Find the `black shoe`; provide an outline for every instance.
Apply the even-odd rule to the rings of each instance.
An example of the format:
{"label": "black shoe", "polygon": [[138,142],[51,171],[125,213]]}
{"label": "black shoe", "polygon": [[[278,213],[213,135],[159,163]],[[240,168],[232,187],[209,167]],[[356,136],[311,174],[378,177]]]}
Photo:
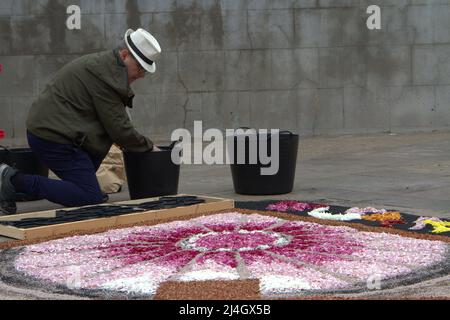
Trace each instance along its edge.
{"label": "black shoe", "polygon": [[16,195],[15,189],[11,182],[11,178],[17,173],[17,170],[5,164],[0,164],[0,214],[15,214],[17,210],[16,204],[14,200],[15,200],[15,193]]}
{"label": "black shoe", "polygon": [[103,203],[105,203],[109,201],[109,197],[108,194],[103,194],[102,204]]}
{"label": "black shoe", "polygon": [[17,207],[15,202],[13,201],[1,201],[0,204],[0,216],[5,215],[13,215],[17,213]]}

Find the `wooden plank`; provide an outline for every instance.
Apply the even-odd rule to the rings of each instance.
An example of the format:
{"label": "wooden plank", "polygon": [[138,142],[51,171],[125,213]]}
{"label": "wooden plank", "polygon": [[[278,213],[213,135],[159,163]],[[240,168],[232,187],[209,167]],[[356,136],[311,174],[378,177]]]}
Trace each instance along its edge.
{"label": "wooden plank", "polygon": [[[61,209],[66,210],[75,210],[83,207],[73,207],[71,208],[64,208],[53,210],[25,213],[21,214],[4,216],[0,217],[0,221],[15,221],[30,218],[41,218],[39,217],[47,218],[56,217],[56,211]],[[145,202],[156,201],[161,197],[155,197],[153,198],[124,201],[112,203],[100,204],[99,206],[119,205],[134,204],[139,204]],[[219,201],[223,201],[227,200],[229,201],[233,201],[233,209],[234,207],[234,201],[229,199],[222,198],[216,197],[207,197],[199,195],[194,195],[180,194],[179,196],[196,196],[203,199],[208,203]]]}
{"label": "wooden plank", "polygon": [[[166,209],[150,210],[148,211],[121,215],[113,217],[92,219],[83,221],[71,222],[56,225],[52,225],[26,229],[22,229],[9,226],[4,226],[0,225],[0,235],[6,236],[14,239],[29,240],[50,237],[73,232],[81,232],[104,228],[111,228],[134,224],[150,222],[157,220],[182,217],[189,215],[234,208],[234,200],[201,196],[196,197],[205,200],[205,203],[189,206]],[[1,218],[0,221],[19,221],[26,218],[49,217],[54,217],[56,210],[21,215],[17,215]],[[106,205],[136,204],[158,200],[158,198],[152,198],[105,204]],[[188,195],[177,195],[180,196],[190,196]]]}
{"label": "wooden plank", "polygon": [[[0,216],[0,221],[16,221],[29,218],[49,218],[56,217],[56,211],[61,210],[77,210],[83,207],[71,207],[69,208],[61,208],[53,210],[49,210],[36,212],[32,212],[20,214],[4,216]],[[107,203],[96,205],[99,206],[121,205],[128,204],[139,204],[145,202],[156,201],[161,197],[155,197],[153,198],[144,199],[136,200],[124,201],[112,203]],[[180,196],[188,196],[186,195],[177,195]]]}
{"label": "wooden plank", "polygon": [[0,225],[0,235],[10,238],[15,239],[24,240],[25,238],[25,230],[20,228],[17,228],[9,226]]}
{"label": "wooden plank", "polygon": [[209,211],[216,211],[228,209],[233,209],[235,208],[235,204],[234,200],[222,200],[224,201],[216,202],[211,202],[208,207]]}
{"label": "wooden plank", "polygon": [[[162,197],[151,197],[153,198],[140,199],[134,200],[130,200],[118,202],[114,203],[114,204],[121,205],[135,205],[147,202],[156,201],[157,201]],[[170,197],[174,197],[189,196],[184,194],[178,194],[180,195],[172,196]]]}
{"label": "wooden plank", "polygon": [[48,210],[50,211],[45,211],[28,213],[12,215],[4,216],[0,217],[0,221],[15,221],[30,218],[41,218],[39,217],[46,218],[51,218],[56,216],[56,210]]}
{"label": "wooden plank", "polygon": [[111,228],[115,226],[116,217],[111,217],[109,218],[103,218],[92,220],[81,221],[48,226],[26,229],[24,229],[25,239],[27,240],[31,240],[49,237],[56,236],[62,234],[67,234],[73,232],[80,232],[93,230],[103,228]]}

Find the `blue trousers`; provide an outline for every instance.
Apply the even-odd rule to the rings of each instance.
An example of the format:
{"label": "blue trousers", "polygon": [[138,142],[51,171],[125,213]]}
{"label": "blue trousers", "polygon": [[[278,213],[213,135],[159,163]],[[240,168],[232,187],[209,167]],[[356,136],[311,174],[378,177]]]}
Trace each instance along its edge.
{"label": "blue trousers", "polygon": [[96,172],[102,163],[103,159],[93,157],[83,150],[70,144],[58,144],[40,138],[29,132],[27,134],[29,145],[33,151],[42,162],[62,180],[55,180],[40,176],[23,174],[19,173],[16,179],[12,179],[17,192],[21,192],[33,196],[46,199],[52,202],[68,207],[74,207],[98,204],[104,202],[105,198],[101,190],[96,176]]}

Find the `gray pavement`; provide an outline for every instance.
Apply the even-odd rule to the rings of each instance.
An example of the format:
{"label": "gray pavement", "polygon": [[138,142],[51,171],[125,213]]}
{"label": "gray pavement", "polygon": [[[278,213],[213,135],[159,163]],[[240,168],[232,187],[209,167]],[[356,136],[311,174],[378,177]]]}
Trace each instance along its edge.
{"label": "gray pavement", "polygon": [[[294,190],[291,194],[279,196],[267,196],[261,197],[237,195],[234,191],[229,165],[218,166],[196,165],[182,167],[180,181],[180,193],[216,196],[244,200],[281,199],[294,199],[312,201],[321,201],[348,206],[374,206],[400,210],[405,213],[450,218],[450,133],[418,133],[398,135],[383,134],[360,136],[317,137],[301,139]],[[60,207],[47,201],[37,201],[18,204],[19,213],[47,210]],[[122,192],[110,196],[110,201],[118,201],[130,199],[126,186]],[[10,240],[1,237],[0,241]]]}
{"label": "gray pavement", "polygon": [[[184,166],[181,173],[180,186],[180,193],[199,194],[232,198],[238,200],[257,200],[271,198],[300,199],[310,201],[325,201],[334,204],[364,206],[368,205],[395,209],[399,209],[404,212],[419,215],[429,215],[450,218],[450,133],[428,133],[424,134],[348,136],[305,138],[301,140],[295,187],[293,193],[281,196],[263,197],[240,196],[234,193],[229,166]],[[449,277],[447,276],[371,294],[342,295],[346,298],[355,298],[392,299],[402,297],[427,298],[431,297],[449,299]],[[29,288],[16,287],[0,282],[0,300],[7,299],[79,299],[79,297],[49,293]],[[19,203],[19,213],[51,209],[59,207],[46,201]],[[111,195],[111,201],[125,200],[129,198],[126,187],[121,193]],[[10,241],[3,237],[0,241]]]}
{"label": "gray pavement", "polygon": [[350,136],[305,138],[301,140],[294,191],[289,195],[263,197],[241,196],[234,193],[230,170],[227,166],[210,167],[206,166],[188,167],[182,169],[181,191],[186,193],[205,194],[227,197],[239,200],[257,200],[274,198],[297,199],[313,201],[325,201],[331,203],[352,206],[370,205],[400,210],[404,212],[418,215],[422,214],[450,218],[450,133],[429,133],[423,134]]}

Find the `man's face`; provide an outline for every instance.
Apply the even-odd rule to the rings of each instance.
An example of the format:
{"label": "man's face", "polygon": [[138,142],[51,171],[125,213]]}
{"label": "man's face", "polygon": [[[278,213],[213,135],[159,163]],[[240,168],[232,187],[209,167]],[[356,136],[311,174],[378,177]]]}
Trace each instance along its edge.
{"label": "man's face", "polygon": [[128,50],[121,50],[120,52],[120,56],[127,69],[128,75],[128,81],[130,84],[137,80],[141,78],[144,78],[147,72],[146,71]]}

